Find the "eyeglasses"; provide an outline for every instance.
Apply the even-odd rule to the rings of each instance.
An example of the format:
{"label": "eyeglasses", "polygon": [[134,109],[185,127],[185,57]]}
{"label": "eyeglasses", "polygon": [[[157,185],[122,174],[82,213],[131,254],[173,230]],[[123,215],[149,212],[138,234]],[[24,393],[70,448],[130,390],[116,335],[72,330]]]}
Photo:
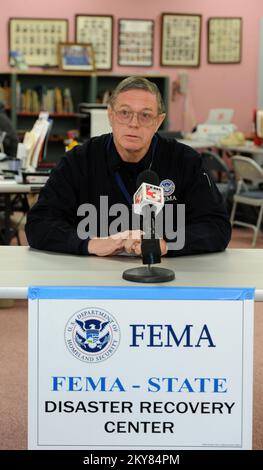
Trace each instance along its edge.
{"label": "eyeglasses", "polygon": [[123,109],[119,110],[114,110],[114,112],[116,116],[118,122],[122,124],[129,124],[132,120],[135,114],[136,114],[138,122],[141,126],[146,127],[150,127],[158,116],[159,115],[155,116],[151,113],[147,111],[142,111],[136,112],[129,109]]}

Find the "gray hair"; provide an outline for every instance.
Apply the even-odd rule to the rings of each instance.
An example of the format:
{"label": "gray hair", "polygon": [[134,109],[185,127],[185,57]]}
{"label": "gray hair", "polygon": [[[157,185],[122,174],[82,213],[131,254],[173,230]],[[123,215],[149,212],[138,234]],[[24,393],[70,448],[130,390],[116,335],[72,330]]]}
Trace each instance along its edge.
{"label": "gray hair", "polygon": [[156,96],[158,108],[158,114],[161,114],[165,112],[165,109],[162,97],[158,88],[156,84],[143,77],[138,77],[132,76],[128,77],[120,82],[113,91],[109,99],[109,106],[113,107],[117,98],[120,93],[125,92],[129,90],[138,89],[144,90],[149,92]]}

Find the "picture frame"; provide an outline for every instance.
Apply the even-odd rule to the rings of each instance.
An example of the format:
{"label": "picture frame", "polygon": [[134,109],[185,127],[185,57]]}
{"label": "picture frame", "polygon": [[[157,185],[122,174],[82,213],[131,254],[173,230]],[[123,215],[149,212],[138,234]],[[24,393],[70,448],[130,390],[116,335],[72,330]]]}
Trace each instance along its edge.
{"label": "picture frame", "polygon": [[242,31],[242,17],[212,17],[208,19],[208,63],[213,64],[236,64],[241,62]]}
{"label": "picture frame", "polygon": [[59,43],[58,48],[59,61],[60,69],[67,71],[67,70],[76,71],[95,71],[95,59],[94,54],[93,47],[91,43],[77,43],[68,42],[64,43]]}
{"label": "picture frame", "polygon": [[89,15],[77,14],[75,17],[75,41],[78,43],[92,43],[95,56],[96,66],[97,70],[112,70],[112,56],[113,34],[113,15]]}
{"label": "picture frame", "polygon": [[154,32],[154,20],[136,19],[119,19],[118,24],[118,65],[123,66],[134,66],[151,67],[153,64],[153,54]]}
{"label": "picture frame", "polygon": [[201,28],[202,22],[202,15],[198,14],[189,14],[163,13],[161,17],[161,50],[160,65],[170,67],[198,67],[200,64]]}
{"label": "picture frame", "polygon": [[10,66],[15,65],[11,58],[15,51],[22,55],[27,66],[42,67],[58,67],[58,58],[57,49],[59,43],[68,41],[68,20],[66,19],[29,18],[9,18],[9,48]]}

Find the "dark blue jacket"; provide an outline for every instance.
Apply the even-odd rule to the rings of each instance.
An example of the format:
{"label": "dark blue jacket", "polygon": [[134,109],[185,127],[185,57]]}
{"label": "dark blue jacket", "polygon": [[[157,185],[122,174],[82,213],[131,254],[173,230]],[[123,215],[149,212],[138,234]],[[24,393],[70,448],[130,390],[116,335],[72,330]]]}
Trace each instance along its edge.
{"label": "dark blue jacket", "polygon": [[[176,141],[163,138],[157,135],[146,156],[138,163],[131,163],[123,162],[117,153],[110,134],[98,137],[92,138],[81,146],[77,146],[66,154],[52,172],[48,181],[40,193],[38,201],[29,212],[26,227],[26,233],[30,246],[37,249],[68,253],[88,255],[87,240],[83,240],[78,237],[77,228],[81,218],[77,216],[78,207],[84,203],[93,204],[99,212],[100,196],[108,196],[109,207],[117,203],[126,204],[131,209],[124,194],[116,181],[116,172],[118,172],[128,192],[132,196],[136,189],[136,180],[139,173],[150,166],[158,175],[167,193],[173,192],[167,198],[167,203],[173,204],[175,227],[176,231],[176,204],[185,204],[186,225],[185,230],[185,247],[178,251],[169,251],[168,256],[185,255],[221,251],[225,249],[231,237],[231,229],[227,214],[220,194],[214,182],[207,174],[203,166],[201,156],[191,148]],[[98,237],[100,228],[98,219]]]}

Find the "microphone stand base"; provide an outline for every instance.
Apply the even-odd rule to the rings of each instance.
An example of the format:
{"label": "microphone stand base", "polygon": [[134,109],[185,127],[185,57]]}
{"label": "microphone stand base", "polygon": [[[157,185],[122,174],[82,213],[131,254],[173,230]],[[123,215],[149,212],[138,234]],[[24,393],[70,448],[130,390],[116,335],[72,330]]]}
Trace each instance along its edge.
{"label": "microphone stand base", "polygon": [[166,268],[153,267],[147,266],[149,267],[141,267],[129,269],[123,272],[123,279],[134,282],[145,283],[154,283],[167,282],[171,281],[175,279],[175,275],[174,271]]}

